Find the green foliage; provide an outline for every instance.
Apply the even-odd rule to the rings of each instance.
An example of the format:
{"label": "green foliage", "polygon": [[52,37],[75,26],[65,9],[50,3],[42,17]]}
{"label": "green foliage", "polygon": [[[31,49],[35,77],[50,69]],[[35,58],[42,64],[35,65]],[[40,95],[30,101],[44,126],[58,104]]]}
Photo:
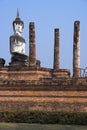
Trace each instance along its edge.
{"label": "green foliage", "polygon": [[32,123],[47,124],[70,124],[83,125],[87,125],[87,113],[85,112],[86,113],[81,112],[75,113],[77,112],[53,112],[37,111],[17,111],[11,112],[7,111],[3,111],[1,112],[0,113],[0,122],[9,122],[24,123]]}

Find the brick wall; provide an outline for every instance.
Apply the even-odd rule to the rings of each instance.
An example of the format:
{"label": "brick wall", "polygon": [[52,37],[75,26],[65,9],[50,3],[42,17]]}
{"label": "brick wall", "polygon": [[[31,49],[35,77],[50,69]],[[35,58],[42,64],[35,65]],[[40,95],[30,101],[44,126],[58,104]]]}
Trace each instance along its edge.
{"label": "brick wall", "polygon": [[86,111],[87,113],[87,91],[62,91],[64,90],[60,91],[49,91],[51,90],[45,91],[27,90],[21,91],[23,90],[16,90],[12,89],[14,90],[1,90],[0,93],[0,110],[38,110],[53,111],[57,110],[58,111],[62,111],[60,110],[67,111]]}
{"label": "brick wall", "polygon": [[[15,70],[15,67],[12,71],[12,68],[8,69],[9,68],[5,68],[0,70],[0,110],[36,110],[55,111],[55,110],[60,111],[87,111],[87,79],[85,78],[70,78],[69,75],[68,70],[61,70],[57,72],[53,72],[53,70],[41,68],[43,69],[39,70],[41,69],[34,71],[36,70],[29,70],[26,68],[22,68],[22,70]],[[60,72],[62,76],[64,72],[64,76],[66,77],[60,76],[59,78],[59,74]]]}

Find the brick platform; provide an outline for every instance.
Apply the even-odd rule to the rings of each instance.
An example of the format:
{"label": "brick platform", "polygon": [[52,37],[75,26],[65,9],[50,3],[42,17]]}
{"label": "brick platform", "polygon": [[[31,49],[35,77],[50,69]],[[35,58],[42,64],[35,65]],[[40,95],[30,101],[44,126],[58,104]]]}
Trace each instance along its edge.
{"label": "brick platform", "polygon": [[87,79],[85,78],[70,78],[68,70],[61,69],[55,72],[55,71],[51,69],[41,68],[33,68],[31,69],[27,67],[19,69],[10,67],[6,66],[8,67],[1,68],[0,71],[0,110],[35,110],[54,111],[87,111]]}

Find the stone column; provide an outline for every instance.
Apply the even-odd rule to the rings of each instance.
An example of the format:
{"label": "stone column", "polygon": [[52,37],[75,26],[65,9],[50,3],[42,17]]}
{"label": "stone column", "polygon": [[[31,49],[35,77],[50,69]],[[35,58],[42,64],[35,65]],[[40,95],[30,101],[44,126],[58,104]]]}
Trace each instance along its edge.
{"label": "stone column", "polygon": [[73,50],[73,77],[80,77],[80,21],[75,21],[74,24],[74,37]]}
{"label": "stone column", "polygon": [[59,29],[58,28],[54,29],[54,66],[53,64],[54,70],[58,70],[60,65],[60,61],[59,50]]}
{"label": "stone column", "polygon": [[32,66],[36,66],[36,50],[35,37],[35,27],[34,22],[30,22],[29,27],[29,65]]}

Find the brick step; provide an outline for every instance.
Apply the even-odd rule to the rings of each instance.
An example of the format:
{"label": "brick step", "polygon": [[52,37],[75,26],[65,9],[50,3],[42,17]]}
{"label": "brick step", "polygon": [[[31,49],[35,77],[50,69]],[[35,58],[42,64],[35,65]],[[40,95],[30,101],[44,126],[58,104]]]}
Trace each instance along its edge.
{"label": "brick step", "polygon": [[87,91],[65,91],[67,92],[61,91],[48,91],[50,92],[46,91],[20,91],[22,90],[16,91],[8,91],[4,90],[6,91],[0,91],[0,97],[11,97],[9,96],[13,97],[17,97],[15,96],[20,97],[56,97],[60,98],[63,97],[68,98],[72,98],[73,97],[74,98],[76,97],[79,98],[77,97],[82,98],[87,98]]}

